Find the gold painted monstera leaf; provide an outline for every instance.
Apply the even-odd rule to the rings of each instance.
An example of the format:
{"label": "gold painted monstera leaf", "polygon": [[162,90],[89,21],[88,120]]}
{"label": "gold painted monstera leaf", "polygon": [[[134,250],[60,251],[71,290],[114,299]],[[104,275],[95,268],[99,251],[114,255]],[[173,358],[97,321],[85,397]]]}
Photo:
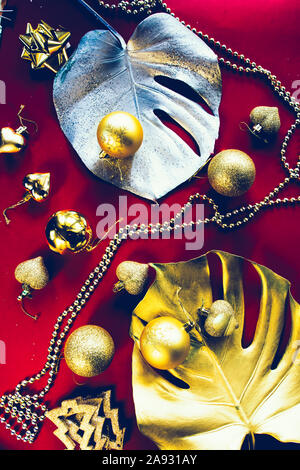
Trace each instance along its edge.
{"label": "gold painted monstera leaf", "polygon": [[[213,300],[207,254],[191,261],[171,264],[153,264],[157,274],[156,279],[133,313],[131,333],[135,341],[133,356],[133,390],[137,419],[140,430],[157,444],[160,449],[208,449],[239,449],[247,434],[268,434],[284,442],[300,442],[300,364],[296,353],[300,338],[300,307],[290,295],[289,282],[265,267],[225,252],[215,251],[210,255],[217,261],[221,260],[223,275],[223,289],[224,299],[231,303],[237,315],[239,327],[231,336],[224,338],[202,338],[194,329],[191,333],[191,348],[189,356],[183,364],[174,370],[163,373],[150,367],[143,359],[139,349],[139,338],[145,324],[154,318],[163,315],[171,315],[184,322],[188,319],[180,307],[176,293],[180,287],[180,297],[185,310],[196,320],[197,310],[204,300],[206,306],[210,306]],[[244,302],[243,269],[250,265],[256,270],[261,282],[260,310],[254,337],[250,346],[243,348],[242,342],[245,308]],[[285,301],[289,302],[292,322],[289,340],[284,353],[276,368],[271,368],[277,351],[285,321]]]}

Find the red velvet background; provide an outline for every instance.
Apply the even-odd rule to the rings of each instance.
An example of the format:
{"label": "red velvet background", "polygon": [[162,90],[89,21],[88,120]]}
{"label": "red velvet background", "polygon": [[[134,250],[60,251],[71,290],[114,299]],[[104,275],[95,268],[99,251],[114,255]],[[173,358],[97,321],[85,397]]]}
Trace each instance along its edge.
{"label": "red velvet background", "polygon": [[[39,134],[31,138],[27,149],[21,155],[0,157],[1,207],[6,207],[23,196],[22,179],[27,173],[50,171],[52,176],[51,197],[44,204],[31,203],[11,213],[12,223],[7,228],[2,221],[0,227],[0,290],[0,339],[6,343],[6,365],[0,365],[0,395],[13,389],[20,380],[40,370],[45,362],[49,339],[57,316],[74,298],[82,283],[101,258],[104,246],[89,254],[61,257],[48,250],[44,234],[45,225],[49,216],[59,209],[71,208],[85,214],[93,228],[97,225],[96,208],[102,201],[117,204],[119,195],[127,195],[129,203],[142,202],[138,198],[96,178],[85,168],[60,129],[52,101],[52,89],[53,77],[50,72],[31,72],[28,63],[20,59],[21,45],[17,36],[25,31],[27,21],[35,26],[41,18],[54,26],[61,25],[72,32],[71,44],[74,49],[84,32],[102,27],[73,0],[16,0],[7,2],[18,10],[15,25],[5,29],[0,49],[0,79],[6,83],[7,105],[0,104],[0,126],[17,127],[16,114],[21,103],[26,105],[24,115],[38,122]],[[116,265],[127,259],[145,262],[168,262],[193,258],[212,249],[220,249],[244,256],[270,268],[291,282],[293,296],[300,301],[299,271],[299,232],[296,206],[263,211],[253,221],[239,229],[228,233],[210,225],[205,230],[205,243],[202,250],[185,252],[185,240],[130,241],[122,245],[107,274],[76,322],[75,328],[88,323],[101,325],[111,333],[116,345],[116,353],[111,366],[101,375],[86,382],[84,387],[76,386],[72,374],[63,361],[55,385],[47,396],[48,405],[53,408],[63,399],[93,390],[112,386],[128,427],[126,449],[151,449],[155,446],[139,433],[135,423],[131,384],[131,362],[132,342],[128,335],[131,310],[137,301],[126,295],[117,296],[112,293]],[[293,81],[299,79],[299,57],[298,53],[300,8],[298,0],[230,1],[212,0],[208,2],[169,0],[169,5],[182,19],[249,57],[270,70],[291,90]],[[230,202],[232,206],[260,200],[286,176],[279,162],[279,143],[292,121],[293,116],[261,80],[243,77],[223,69],[223,97],[220,111],[221,123],[220,137],[216,144],[216,151],[228,148],[238,148],[253,156],[257,170],[257,178],[251,190],[243,197]],[[53,280],[43,291],[35,292],[34,299],[28,306],[33,312],[43,312],[37,323],[23,315],[16,299],[21,287],[14,279],[14,269],[18,263],[39,255],[44,255]],[[239,130],[239,122],[247,120],[250,110],[257,105],[279,106],[282,125],[278,142],[266,148],[258,147],[246,132]],[[62,449],[62,445],[53,434],[54,426],[46,421],[36,442],[32,446],[17,442],[0,424],[0,449]],[[259,294],[253,278],[249,277],[249,283],[245,285],[247,313],[244,341],[248,345],[255,330]],[[190,194],[199,191],[212,193],[206,179],[194,179],[163,199],[168,203],[184,203]],[[135,26],[134,22],[116,17],[109,20],[128,39]],[[278,444],[274,439],[265,437],[257,440],[258,448],[300,448],[294,444]],[[296,135],[287,157],[295,163],[299,144],[299,135]],[[298,189],[295,184],[284,193],[298,195]]]}

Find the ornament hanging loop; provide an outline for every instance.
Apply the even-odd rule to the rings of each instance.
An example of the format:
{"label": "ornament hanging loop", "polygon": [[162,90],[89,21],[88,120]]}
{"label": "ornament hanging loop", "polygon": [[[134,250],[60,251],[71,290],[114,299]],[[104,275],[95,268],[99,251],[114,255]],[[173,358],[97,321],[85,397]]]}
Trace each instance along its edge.
{"label": "ornament hanging loop", "polygon": [[84,249],[89,252],[92,251],[98,247],[100,243],[104,240],[115,226],[123,220],[123,218],[118,219],[113,225],[111,225],[107,231],[102,237],[101,239],[94,239],[92,242],[92,233],[90,230],[88,233],[89,238],[88,239],[86,247]]}
{"label": "ornament hanging loop", "polygon": [[116,283],[115,284],[113,288],[113,292],[116,293],[120,292],[125,289],[125,285],[124,281],[121,281],[121,280]]}
{"label": "ornament hanging loop", "polygon": [[252,128],[244,121],[240,123],[240,130],[244,131],[247,130],[255,137],[262,141],[266,144],[270,142],[265,138],[262,137],[262,133],[263,129],[261,125],[259,124],[257,124]]}
{"label": "ornament hanging loop", "polygon": [[24,204],[30,200],[33,197],[31,193],[26,193],[22,199],[16,203],[3,210],[3,216],[7,225],[12,221],[8,218],[7,213],[8,210],[11,210]]}
{"label": "ornament hanging loop", "polygon": [[22,117],[22,113],[25,107],[26,106],[22,104],[17,114],[18,117],[20,122],[20,126],[17,130],[16,132],[21,133],[28,132],[27,126],[25,125],[25,121],[34,125],[35,129],[34,133],[36,134],[38,131],[38,124],[34,121],[27,118]]}
{"label": "ornament hanging loop", "polygon": [[39,315],[31,315],[26,309],[24,305],[24,298],[30,298],[31,300],[32,296],[31,294],[32,290],[31,287],[27,284],[23,283],[25,284],[22,284],[22,289],[23,289],[21,293],[17,298],[18,301],[20,302],[21,308],[24,314],[30,317],[31,319],[36,320],[38,319]]}

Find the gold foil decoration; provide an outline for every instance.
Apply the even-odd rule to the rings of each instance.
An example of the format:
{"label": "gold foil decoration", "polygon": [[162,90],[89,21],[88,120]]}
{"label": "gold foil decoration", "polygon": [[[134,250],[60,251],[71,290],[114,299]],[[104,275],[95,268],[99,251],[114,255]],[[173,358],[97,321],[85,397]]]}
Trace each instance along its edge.
{"label": "gold foil decoration", "polygon": [[54,423],[57,427],[53,434],[65,445],[67,450],[74,450],[78,448],[81,450],[122,450],[124,441],[125,429],[120,427],[118,409],[111,407],[111,389],[102,393],[96,398],[85,398],[79,397],[75,399],[63,401],[60,407],[47,412],[46,417]]}
{"label": "gold foil decoration", "polygon": [[25,195],[21,200],[5,209],[3,212],[3,215],[7,224],[9,224],[10,220],[7,215],[7,211],[13,209],[22,205],[32,199],[37,202],[41,202],[45,200],[49,196],[50,188],[50,173],[33,173],[25,176],[23,180],[23,185],[26,191]]}
{"label": "gold foil decoration", "polygon": [[[169,315],[186,322],[185,309],[194,321],[198,320],[198,310],[204,302],[204,307],[209,308],[213,301],[209,267],[207,255],[185,262],[152,265],[156,271],[156,279],[134,311],[132,319],[131,334],[135,342],[133,357],[133,393],[139,429],[162,450],[214,450],[218,449],[235,450],[240,449],[247,435],[268,434],[284,442],[300,442],[300,369],[297,354],[300,338],[300,306],[291,296],[289,282],[265,267],[238,256],[220,251],[212,251],[210,255],[217,262],[221,261],[223,272],[222,281],[224,299],[232,305],[239,326],[230,336],[218,338],[200,335],[196,329],[191,330],[191,349],[186,361],[180,366],[163,374],[146,363],[140,352],[139,339],[146,323],[162,315]],[[244,296],[243,270],[248,266],[252,266],[259,276],[261,283],[256,294],[260,300],[260,311],[253,342],[248,348],[242,348],[242,341],[245,310]],[[290,308],[292,322],[290,336],[284,353],[275,369],[273,364],[285,322],[286,302]],[[184,309],[179,307],[177,294],[178,288]]]}
{"label": "gold foil decoration", "polygon": [[30,23],[27,24],[26,33],[19,36],[20,40],[24,46],[21,56],[24,60],[30,61],[32,69],[41,69],[46,67],[55,73],[57,73],[58,69],[68,61],[68,56],[66,52],[67,43],[71,35],[71,33],[61,29],[56,29],[50,26],[45,22],[42,19],[35,30]]}

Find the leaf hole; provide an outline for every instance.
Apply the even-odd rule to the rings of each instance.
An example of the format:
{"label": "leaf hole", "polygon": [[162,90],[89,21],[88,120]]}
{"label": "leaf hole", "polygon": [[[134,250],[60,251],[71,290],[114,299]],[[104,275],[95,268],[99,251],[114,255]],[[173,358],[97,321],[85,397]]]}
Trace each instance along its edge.
{"label": "leaf hole", "polygon": [[156,108],[153,112],[160,120],[164,125],[174,132],[187,143],[192,150],[198,155],[200,156],[200,152],[199,147],[196,141],[192,135],[187,131],[176,121],[172,118],[165,112],[161,110],[157,109]]}
{"label": "leaf hole", "polygon": [[244,319],[244,325],[242,339],[242,347],[245,348],[249,347],[253,340],[255,334],[257,322],[259,317],[260,307],[260,303],[262,288],[260,278],[258,273],[251,263],[244,263],[243,266],[242,281],[243,279],[244,303],[245,308]]}
{"label": "leaf hole", "polygon": [[278,346],[273,362],[271,366],[271,369],[276,369],[278,366],[285,352],[286,348],[289,338],[291,330],[291,313],[289,297],[287,296],[285,304],[284,315],[284,321]]}
{"label": "leaf hole", "polygon": [[[208,265],[209,263],[210,282],[212,293],[213,302],[217,300],[221,300],[224,299],[223,284],[223,274],[222,263],[219,257],[215,253],[211,253],[207,255]],[[211,307],[206,305],[205,299],[203,299],[205,307]]]}
{"label": "leaf hole", "polygon": [[175,92],[196,103],[202,107],[207,113],[213,115],[213,113],[211,109],[207,103],[191,86],[181,80],[173,79],[162,75],[158,75],[153,78],[157,83]]}
{"label": "leaf hole", "polygon": [[161,376],[163,378],[171,383],[175,386],[182,389],[189,389],[190,387],[186,382],[172,375],[169,371],[165,370],[157,370],[156,368],[156,370]]}

